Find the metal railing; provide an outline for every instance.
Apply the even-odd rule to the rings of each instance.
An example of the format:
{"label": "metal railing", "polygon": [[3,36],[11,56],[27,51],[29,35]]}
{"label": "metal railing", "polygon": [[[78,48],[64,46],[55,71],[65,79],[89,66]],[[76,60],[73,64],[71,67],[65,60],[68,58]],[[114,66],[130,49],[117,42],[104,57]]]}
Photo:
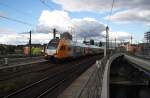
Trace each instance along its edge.
{"label": "metal railing", "polygon": [[79,94],[77,98],[100,98],[101,96],[102,87],[103,75],[105,67],[107,61],[107,57],[106,57],[101,60],[96,62],[96,66],[97,66],[91,75],[89,79]]}

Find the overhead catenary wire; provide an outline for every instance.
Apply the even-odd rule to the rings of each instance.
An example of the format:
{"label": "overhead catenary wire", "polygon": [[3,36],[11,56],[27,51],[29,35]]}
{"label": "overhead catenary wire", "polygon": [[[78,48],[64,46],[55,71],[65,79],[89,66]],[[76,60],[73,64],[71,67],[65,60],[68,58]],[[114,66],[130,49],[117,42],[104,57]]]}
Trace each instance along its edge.
{"label": "overhead catenary wire", "polygon": [[[31,14],[16,8],[12,6],[8,5],[5,3],[0,2],[0,6],[3,7],[7,8],[7,9],[11,10],[19,15],[23,15],[23,17],[26,16],[33,19],[37,20],[38,17],[36,17]],[[22,20],[10,17],[4,16],[5,15],[0,15],[1,20],[2,18],[5,19],[6,22],[6,20],[15,22],[21,24],[31,27],[32,27],[36,25]],[[25,34],[30,32],[23,32],[25,33],[19,33],[21,34]],[[22,36],[26,38],[28,38],[24,36],[24,35],[20,35]],[[20,43],[21,43],[21,42],[20,41]]]}
{"label": "overhead catenary wire", "polygon": [[[40,0],[41,3],[45,5],[45,6],[51,10],[52,10],[52,7],[48,5],[45,1],[46,0]],[[86,31],[82,29],[82,28],[75,24],[71,22],[72,25],[78,28],[83,32],[84,32]],[[65,17],[61,14],[60,14],[64,19],[68,19]],[[69,22],[68,22],[69,24],[71,23]]]}
{"label": "overhead catenary wire", "polygon": [[4,3],[0,2],[0,6],[2,6],[10,9],[11,10],[15,11],[15,12],[24,16],[28,16],[30,18],[34,19],[38,18],[30,14],[19,9],[17,9],[11,6]]}
{"label": "overhead catenary wire", "polygon": [[112,14],[114,6],[115,0],[113,0],[112,3],[110,11],[108,18],[107,25],[108,26],[111,19]]}
{"label": "overhead catenary wire", "polygon": [[8,17],[0,15],[0,18],[6,19],[12,21],[22,24],[29,26],[33,26],[33,24],[29,23],[19,20]]}
{"label": "overhead catenary wire", "polygon": [[[107,22],[107,27],[109,24],[109,22],[112,14],[115,1],[115,0],[112,1],[111,9],[109,14],[109,18]],[[45,5],[45,6],[51,10],[54,9],[46,3],[45,0],[40,0],[41,3]],[[73,26],[77,27],[79,29],[83,32],[84,32],[86,31],[82,29],[82,28],[75,24],[71,22]],[[67,19],[67,18],[60,14],[63,18]],[[103,37],[105,37],[104,35]],[[69,23],[69,22],[68,21],[68,23]]]}
{"label": "overhead catenary wire", "polygon": [[40,0],[41,3],[51,10],[53,8],[49,6],[45,1],[46,0]]}
{"label": "overhead catenary wire", "polygon": [[[40,0],[40,1],[43,5],[45,5],[46,7],[49,8],[51,11],[53,8],[46,3],[45,0]],[[111,10],[109,14],[109,19],[112,13],[113,10],[114,4],[115,1],[113,0],[113,2],[112,2]],[[78,28],[83,32],[85,32],[85,30],[83,30],[82,28],[77,25],[76,24],[72,23],[72,25]],[[68,19],[62,15],[60,14],[63,18]],[[102,37],[105,37],[105,36],[102,36]],[[97,28],[95,27],[95,28]],[[110,20],[110,19],[109,20]],[[68,22],[69,23],[69,22]],[[108,24],[107,25],[108,25]],[[94,29],[93,29],[94,30]]]}
{"label": "overhead catenary wire", "polygon": [[2,18],[12,21],[22,24],[29,26],[30,27],[35,25],[19,20],[8,17],[0,15],[0,18]]}

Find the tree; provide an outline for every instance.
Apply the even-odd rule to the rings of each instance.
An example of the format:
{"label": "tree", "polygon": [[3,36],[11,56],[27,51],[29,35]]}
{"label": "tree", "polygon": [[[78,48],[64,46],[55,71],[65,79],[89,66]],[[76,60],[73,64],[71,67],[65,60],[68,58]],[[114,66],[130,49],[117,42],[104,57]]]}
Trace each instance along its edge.
{"label": "tree", "polygon": [[103,45],[101,41],[99,43],[99,47],[101,47]]}
{"label": "tree", "polygon": [[0,54],[4,54],[5,52],[5,47],[2,45],[0,45]]}
{"label": "tree", "polygon": [[94,45],[94,40],[92,38],[90,41],[90,45]]}

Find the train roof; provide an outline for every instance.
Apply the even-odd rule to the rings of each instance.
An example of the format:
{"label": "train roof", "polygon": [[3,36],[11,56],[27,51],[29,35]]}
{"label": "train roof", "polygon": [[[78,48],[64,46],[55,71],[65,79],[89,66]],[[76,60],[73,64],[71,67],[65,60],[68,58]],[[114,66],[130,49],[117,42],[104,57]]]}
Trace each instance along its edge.
{"label": "train roof", "polygon": [[58,44],[60,40],[64,40],[69,41],[68,45],[69,44],[72,46],[76,46],[83,47],[87,48],[85,47],[92,48],[102,49],[102,47],[100,47],[93,45],[88,45],[75,41],[63,39],[52,39],[49,43],[51,42],[56,43],[57,42]]}
{"label": "train roof", "polygon": [[100,47],[93,45],[88,45],[81,43],[72,41],[71,45],[76,46],[85,47],[96,48],[100,48]]}

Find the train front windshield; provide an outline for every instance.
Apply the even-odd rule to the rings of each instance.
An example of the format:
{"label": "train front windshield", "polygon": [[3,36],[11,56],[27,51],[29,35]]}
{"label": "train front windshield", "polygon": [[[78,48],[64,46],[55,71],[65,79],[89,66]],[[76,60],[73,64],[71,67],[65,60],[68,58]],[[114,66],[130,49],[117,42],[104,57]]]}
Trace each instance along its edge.
{"label": "train front windshield", "polygon": [[59,40],[54,39],[50,41],[47,47],[47,49],[49,49],[56,50],[57,46],[58,48]]}

